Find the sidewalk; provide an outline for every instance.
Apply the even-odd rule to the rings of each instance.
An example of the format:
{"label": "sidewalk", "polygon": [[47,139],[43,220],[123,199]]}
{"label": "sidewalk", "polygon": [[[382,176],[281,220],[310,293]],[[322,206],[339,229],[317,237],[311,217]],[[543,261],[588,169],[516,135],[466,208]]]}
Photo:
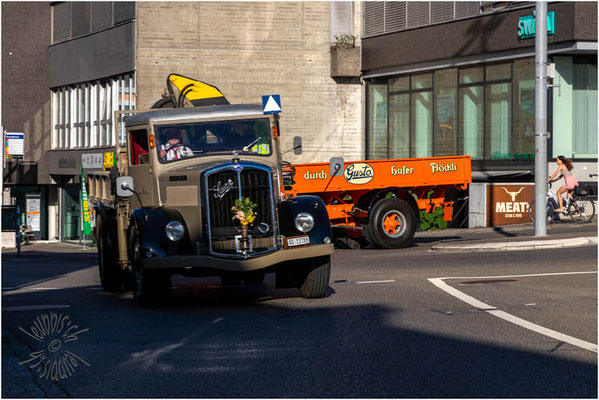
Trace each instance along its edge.
{"label": "sidewalk", "polygon": [[[76,243],[60,242],[35,242],[21,247],[21,254],[18,258],[22,259],[26,258],[47,257],[62,253],[69,255],[73,253],[96,253],[97,249],[95,246],[91,247],[88,245],[84,246]],[[2,259],[8,259],[17,258],[17,252],[16,248],[2,248]]]}
{"label": "sidewalk", "polygon": [[437,237],[443,237],[454,236],[455,240],[445,240],[441,239],[440,243],[433,245],[430,251],[443,252],[484,252],[515,251],[587,246],[597,245],[597,223],[581,224],[565,222],[547,224],[547,236],[539,237],[534,235],[534,223],[490,228],[458,229],[430,232],[422,232],[417,235],[415,240],[426,237],[429,241]]}

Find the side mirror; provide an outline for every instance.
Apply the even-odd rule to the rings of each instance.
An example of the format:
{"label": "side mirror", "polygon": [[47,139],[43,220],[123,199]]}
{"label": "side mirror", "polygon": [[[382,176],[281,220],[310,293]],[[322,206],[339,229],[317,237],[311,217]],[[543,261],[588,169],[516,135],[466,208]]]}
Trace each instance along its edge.
{"label": "side mirror", "polygon": [[344,165],[344,161],[343,157],[334,157],[330,159],[330,176],[332,177],[339,176],[343,176]]}
{"label": "side mirror", "polygon": [[294,154],[297,155],[301,155],[302,153],[302,138],[299,136],[295,136],[293,139],[293,146]]}
{"label": "side mirror", "polygon": [[128,197],[134,194],[133,178],[129,176],[121,176],[116,179],[117,196],[124,197]]}

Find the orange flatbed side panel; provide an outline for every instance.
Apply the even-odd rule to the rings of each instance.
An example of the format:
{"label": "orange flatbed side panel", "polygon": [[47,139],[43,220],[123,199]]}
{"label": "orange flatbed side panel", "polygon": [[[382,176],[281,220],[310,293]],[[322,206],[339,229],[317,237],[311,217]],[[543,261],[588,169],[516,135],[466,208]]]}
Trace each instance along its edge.
{"label": "orange flatbed side panel", "polygon": [[[440,157],[405,159],[354,161],[344,163],[343,175],[334,177],[325,192],[333,192],[359,190],[372,190],[393,187],[400,187],[411,188],[423,186],[447,186],[466,185],[472,182],[471,171],[471,156],[453,156],[449,157]],[[323,193],[330,179],[329,163],[311,163],[309,164],[294,164],[296,172],[294,179],[296,183],[287,193],[294,195],[313,193]]]}

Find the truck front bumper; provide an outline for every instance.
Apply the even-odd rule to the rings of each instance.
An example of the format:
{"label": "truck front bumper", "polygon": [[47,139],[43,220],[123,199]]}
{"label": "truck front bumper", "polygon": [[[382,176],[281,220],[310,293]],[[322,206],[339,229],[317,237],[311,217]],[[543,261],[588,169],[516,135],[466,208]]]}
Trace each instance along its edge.
{"label": "truck front bumper", "polygon": [[265,255],[247,259],[231,258],[221,258],[205,255],[178,255],[166,257],[162,257],[144,258],[143,263],[144,267],[151,269],[179,269],[208,268],[225,271],[235,271],[240,272],[258,270],[270,267],[283,262],[329,255],[333,253],[334,249],[334,244],[323,244],[314,246],[291,249],[280,249],[272,253]]}

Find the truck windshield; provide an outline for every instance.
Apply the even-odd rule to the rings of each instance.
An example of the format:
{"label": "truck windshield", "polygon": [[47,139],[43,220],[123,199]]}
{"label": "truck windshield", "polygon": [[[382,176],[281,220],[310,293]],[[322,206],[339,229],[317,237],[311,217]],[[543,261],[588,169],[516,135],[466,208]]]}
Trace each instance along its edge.
{"label": "truck windshield", "polygon": [[261,118],[259,119],[251,119],[186,123],[163,125],[156,126],[156,135],[158,139],[158,155],[161,163],[170,162],[181,159],[200,156],[210,153],[231,153],[236,150],[239,154],[249,154],[259,156],[270,156],[272,149],[269,118]]}

